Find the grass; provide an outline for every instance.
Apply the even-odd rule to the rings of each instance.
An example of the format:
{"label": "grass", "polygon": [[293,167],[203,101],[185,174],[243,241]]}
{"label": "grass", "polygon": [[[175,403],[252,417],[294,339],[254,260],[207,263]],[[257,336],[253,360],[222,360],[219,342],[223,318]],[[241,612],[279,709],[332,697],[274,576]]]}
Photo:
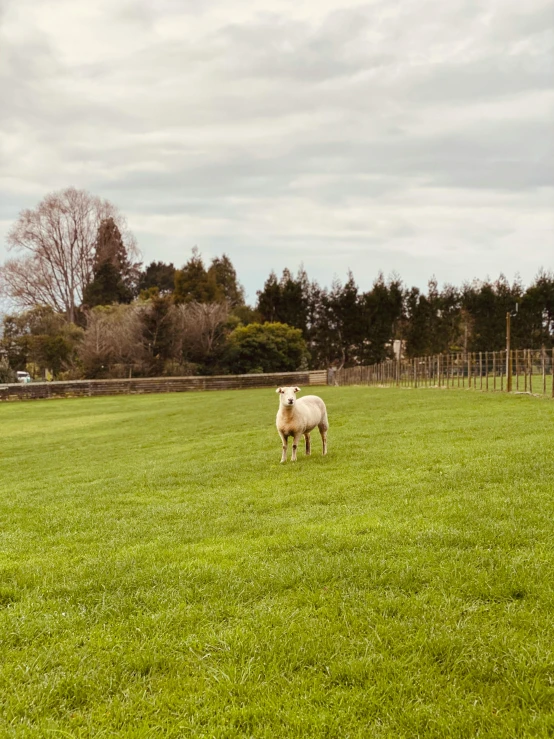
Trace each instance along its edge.
{"label": "grass", "polygon": [[322,458],[319,434],[312,436],[313,456],[280,466],[280,442],[273,424],[278,402],[271,390],[44,401],[0,405],[0,736],[5,737],[318,737],[453,737],[554,737],[554,535],[554,460],[552,450],[553,402],[529,397],[456,391],[349,388],[317,388],[330,410],[329,456]]}

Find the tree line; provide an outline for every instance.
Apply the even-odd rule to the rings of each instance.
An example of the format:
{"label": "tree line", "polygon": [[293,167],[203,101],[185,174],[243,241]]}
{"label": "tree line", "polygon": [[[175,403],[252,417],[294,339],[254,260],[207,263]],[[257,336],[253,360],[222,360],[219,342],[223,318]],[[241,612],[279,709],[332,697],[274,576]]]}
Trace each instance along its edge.
{"label": "tree line", "polygon": [[554,331],[554,274],[542,270],[528,288],[519,279],[510,284],[502,274],[497,280],[480,280],[440,289],[433,277],[425,290],[405,287],[400,277],[377,275],[370,290],[361,291],[351,271],[344,282],[335,280],[329,289],[310,279],[302,266],[296,274],[285,268],[279,278],[273,271],[257,294],[256,305],[248,306],[234,266],[225,253],[206,264],[197,248],[181,268],[158,260],[142,266],[134,238],[126,226],[125,220],[113,205],[82,191],[72,188],[46,196],[36,209],[23,211],[9,233],[8,245],[17,255],[0,266],[0,293],[17,308],[4,318],[0,346],[0,381],[12,380],[15,370],[29,368],[35,376],[60,378],[214,374],[280,371],[376,363],[393,356],[395,342],[405,357],[415,357],[454,351],[495,351],[505,347],[505,313],[518,311],[512,323],[512,347],[552,347]]}

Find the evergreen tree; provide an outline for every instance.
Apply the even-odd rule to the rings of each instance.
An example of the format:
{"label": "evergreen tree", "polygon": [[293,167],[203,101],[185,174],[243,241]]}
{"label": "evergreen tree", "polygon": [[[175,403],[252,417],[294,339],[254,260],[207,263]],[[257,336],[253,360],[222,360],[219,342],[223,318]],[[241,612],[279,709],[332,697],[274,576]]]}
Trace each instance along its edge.
{"label": "evergreen tree", "polygon": [[222,257],[215,257],[212,261],[207,273],[209,282],[215,282],[224,298],[229,304],[233,308],[244,305],[244,289],[238,281],[235,269],[230,259],[227,255],[223,254]]}
{"label": "evergreen tree", "polygon": [[312,366],[316,368],[330,366],[336,362],[341,353],[339,346],[339,338],[335,323],[336,318],[333,311],[331,296],[327,289],[318,287],[317,283],[312,283],[310,295],[309,312],[310,321],[309,344]]}
{"label": "evergreen tree", "polygon": [[431,323],[430,316],[431,312],[431,308],[425,295],[421,294],[420,290],[416,287],[412,287],[408,292],[405,298],[407,318],[404,332],[404,336],[406,343],[406,354],[410,357],[420,357],[430,354],[430,334],[429,327]]}
{"label": "evergreen tree", "polygon": [[301,266],[295,279],[288,268],[284,268],[280,281],[272,270],[263,290],[257,292],[258,298],[257,309],[265,321],[272,322],[280,322],[301,329],[305,336],[308,332],[309,294],[310,286],[305,270]]}
{"label": "evergreen tree", "polygon": [[[505,348],[506,336],[506,312],[515,310],[516,304],[522,302],[523,290],[521,283],[517,281],[510,285],[503,274],[494,283],[489,281],[474,281],[463,286],[462,295],[462,305],[470,316],[471,322],[471,332],[468,339],[468,350],[476,352],[483,351],[497,351]],[[522,338],[526,345],[530,337],[521,337],[516,320],[514,322],[513,341],[514,349]]]}
{"label": "evergreen tree", "polygon": [[404,329],[404,337],[406,341],[406,354],[411,357],[426,356],[461,349],[461,323],[462,317],[460,301],[460,295],[457,289],[448,285],[439,293],[436,277],[429,279],[427,295],[421,294],[418,288],[412,288],[406,295],[405,301],[407,318]]}
{"label": "evergreen tree", "polygon": [[[523,296],[518,314],[512,324],[519,343],[523,346],[527,345],[537,348],[543,346],[552,349],[554,333],[554,274],[541,270],[532,284],[528,287]],[[524,338],[528,338],[525,344]]]}
{"label": "evergreen tree", "polygon": [[224,289],[217,284],[215,270],[210,275],[205,268],[199,250],[195,246],[192,251],[192,256],[181,270],[177,270],[175,274],[175,286],[173,297],[175,304],[194,302],[204,303],[219,302],[224,300]]}
{"label": "evergreen tree", "polygon": [[300,329],[306,335],[308,326],[308,294],[306,293],[307,281],[307,277],[301,267],[297,279],[294,279],[291,273],[288,269],[284,270],[280,283],[281,295],[281,307],[279,319],[282,322]]}
{"label": "evergreen tree", "polygon": [[309,342],[313,366],[351,366],[357,363],[363,333],[360,298],[353,275],[349,271],[347,283],[343,286],[339,280],[334,280],[330,290],[320,288],[316,283],[312,283],[308,295],[307,313],[309,320]]}
{"label": "evergreen tree", "polygon": [[21,370],[25,370],[28,359],[29,350],[28,333],[28,329],[25,325],[24,315],[5,315],[3,322],[3,332],[0,344],[9,366],[14,371]]}
{"label": "evergreen tree", "polygon": [[95,245],[95,251],[93,269],[93,279],[85,288],[83,296],[83,302],[88,308],[100,305],[108,305],[114,303],[130,303],[136,292],[136,285],[138,272],[137,266],[131,264],[119,229],[112,217],[106,219],[100,224]]}
{"label": "evergreen tree", "polygon": [[438,352],[456,352],[462,350],[464,339],[462,328],[463,316],[461,305],[461,297],[459,289],[454,286],[446,284],[440,294],[440,321],[438,341]]}
{"label": "evergreen tree", "polygon": [[139,280],[138,287],[140,291],[149,290],[153,288],[157,288],[160,295],[165,295],[173,292],[175,284],[175,268],[173,263],[167,264],[161,261],[152,261],[141,274]]}
{"label": "evergreen tree", "polygon": [[163,375],[165,363],[169,360],[174,358],[175,345],[177,340],[175,322],[172,312],[174,308],[169,295],[153,294],[141,314],[143,330],[144,344],[150,366],[149,370],[152,375]]}
{"label": "evergreen tree", "polygon": [[399,329],[403,313],[403,291],[401,281],[395,277],[386,282],[381,272],[373,285],[372,290],[360,296],[360,341],[357,351],[358,360],[362,363],[376,363],[392,357],[393,341]]}
{"label": "evergreen tree", "polygon": [[264,322],[274,322],[278,321],[281,311],[281,287],[274,271],[272,271],[265,283],[262,291],[257,291],[258,300],[256,308],[261,315]]}
{"label": "evergreen tree", "polygon": [[14,370],[24,370],[29,365],[33,365],[37,373],[41,375],[48,369],[56,376],[63,370],[69,369],[76,361],[78,344],[82,337],[82,331],[73,324],[68,322],[63,315],[56,312],[49,306],[38,306],[16,316],[5,316],[3,328],[3,338],[0,342],[0,347],[4,349],[9,366]]}
{"label": "evergreen tree", "polygon": [[335,281],[329,297],[329,304],[331,321],[336,336],[337,358],[340,367],[345,366],[351,366],[358,363],[358,349],[362,339],[362,327],[360,319],[360,308],[358,290],[353,274],[349,270],[347,282],[342,286],[340,282]]}

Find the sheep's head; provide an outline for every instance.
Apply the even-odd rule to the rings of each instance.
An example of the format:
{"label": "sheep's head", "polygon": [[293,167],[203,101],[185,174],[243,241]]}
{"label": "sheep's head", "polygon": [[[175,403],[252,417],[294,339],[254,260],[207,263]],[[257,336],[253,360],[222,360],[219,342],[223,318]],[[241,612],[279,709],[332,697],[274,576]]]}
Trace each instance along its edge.
{"label": "sheep's head", "polygon": [[286,407],[293,406],[295,402],[295,394],[300,391],[300,387],[280,387],[275,391],[280,394],[280,401],[281,405]]}

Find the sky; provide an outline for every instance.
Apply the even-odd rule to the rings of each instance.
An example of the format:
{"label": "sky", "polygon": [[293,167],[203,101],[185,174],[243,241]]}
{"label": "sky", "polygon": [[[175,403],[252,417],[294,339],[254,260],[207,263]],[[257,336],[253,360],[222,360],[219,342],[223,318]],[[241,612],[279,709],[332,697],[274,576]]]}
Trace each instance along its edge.
{"label": "sky", "polygon": [[146,263],[160,259],[182,267],[196,245],[206,261],[227,252],[252,304],[271,270],[305,268],[310,278],[328,286],[351,269],[361,289],[368,290],[379,272],[400,274],[406,285],[424,288],[433,274],[441,284],[504,275],[530,283],[540,268],[554,268],[554,3],[550,0],[271,0],[48,0],[0,0],[0,264],[8,257],[6,234],[22,209],[35,207],[46,194],[73,185],[112,201],[126,217]]}

